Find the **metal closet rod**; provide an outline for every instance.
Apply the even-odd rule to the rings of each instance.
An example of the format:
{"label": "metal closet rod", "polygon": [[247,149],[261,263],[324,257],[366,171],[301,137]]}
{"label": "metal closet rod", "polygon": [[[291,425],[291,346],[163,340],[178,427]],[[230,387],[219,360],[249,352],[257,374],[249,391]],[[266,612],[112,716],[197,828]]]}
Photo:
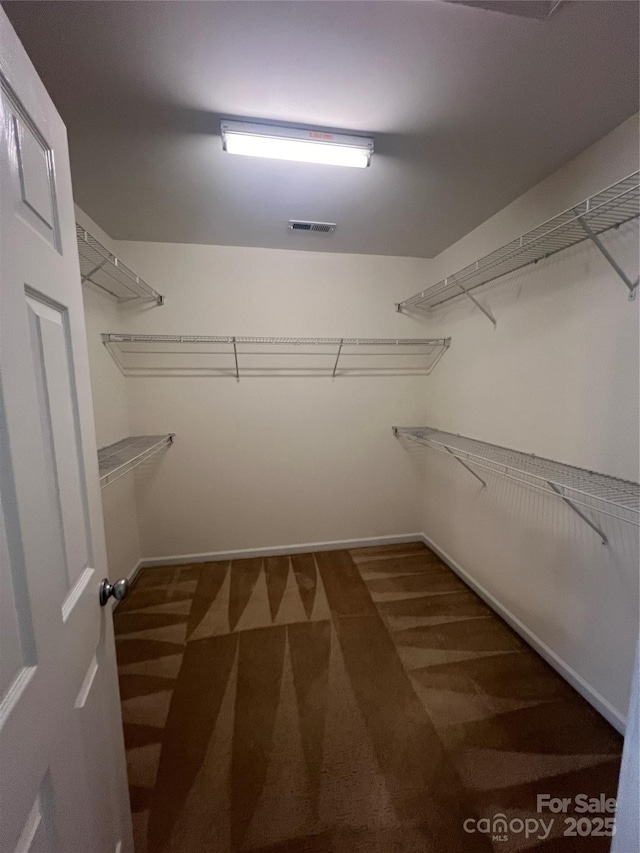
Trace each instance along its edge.
{"label": "metal closet rod", "polygon": [[404,436],[421,445],[452,456],[485,487],[488,483],[473,470],[479,468],[515,481],[561,499],[592,529],[600,536],[604,545],[608,543],[607,536],[583,510],[588,509],[640,527],[640,485],[636,483],[497,445],[426,427],[392,427],[395,436]]}

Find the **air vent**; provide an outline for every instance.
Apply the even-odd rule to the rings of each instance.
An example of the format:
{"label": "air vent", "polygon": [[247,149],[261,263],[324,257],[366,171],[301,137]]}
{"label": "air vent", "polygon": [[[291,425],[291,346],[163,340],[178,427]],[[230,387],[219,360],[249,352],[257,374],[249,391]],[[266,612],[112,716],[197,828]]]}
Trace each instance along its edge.
{"label": "air vent", "polygon": [[290,220],[288,224],[288,228],[290,231],[303,232],[311,232],[325,234],[330,234],[334,232],[336,227],[335,223],[320,222],[297,220]]}

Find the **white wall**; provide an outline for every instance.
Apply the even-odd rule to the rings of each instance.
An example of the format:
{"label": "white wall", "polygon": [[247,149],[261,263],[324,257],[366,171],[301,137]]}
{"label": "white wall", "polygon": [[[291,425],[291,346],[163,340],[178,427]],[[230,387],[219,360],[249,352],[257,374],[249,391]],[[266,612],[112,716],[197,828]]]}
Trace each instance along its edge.
{"label": "white wall", "polygon": [[[106,328],[119,328],[121,309],[115,300],[99,289],[88,284],[83,284],[83,293],[97,442],[98,449],[131,435],[130,429],[125,379],[101,343],[100,334]],[[122,576],[129,576],[142,557],[138,524],[134,480],[128,476],[111,483],[102,491],[106,543],[110,578],[114,580]],[[76,207],[76,221],[88,230],[110,250],[114,252],[114,242],[82,211]]]}
{"label": "white wall", "polygon": [[[391,427],[398,419],[414,421],[424,418],[425,395],[432,377],[242,378],[209,377],[132,377],[126,379],[131,427],[134,433],[176,432],[176,443],[154,464],[136,477],[142,546],[145,557],[165,557],[415,533],[420,529],[419,480],[412,461],[392,437]],[[117,326],[99,330],[147,333],[266,336],[411,336],[418,325],[394,313],[398,290],[419,288],[423,279],[423,260],[198,245],[119,243],[118,250],[124,260],[166,297],[166,305],[137,311],[123,308]]]}
{"label": "white wall", "polygon": [[[638,300],[630,302],[624,285],[594,246],[586,242],[487,287],[481,298],[497,318],[497,329],[468,302],[432,314],[422,327],[427,334],[452,334],[453,346],[429,384],[427,424],[436,427],[638,482]],[[425,471],[423,529],[428,537],[518,620],[583,687],[618,726],[626,713],[638,624],[638,529],[603,516],[598,518],[610,540],[608,547],[568,508],[559,501],[488,474],[486,490],[452,459],[424,450]],[[638,169],[638,121],[635,117],[432,261],[428,279],[434,282],[575,203]],[[603,238],[625,270],[635,278],[638,274],[638,221]]]}

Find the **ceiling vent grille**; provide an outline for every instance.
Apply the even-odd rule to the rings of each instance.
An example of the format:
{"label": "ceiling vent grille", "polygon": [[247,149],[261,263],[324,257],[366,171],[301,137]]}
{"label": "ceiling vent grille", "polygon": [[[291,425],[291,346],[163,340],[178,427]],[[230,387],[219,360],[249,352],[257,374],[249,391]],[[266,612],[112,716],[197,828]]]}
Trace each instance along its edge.
{"label": "ceiling vent grille", "polygon": [[290,220],[288,224],[288,230],[295,232],[310,232],[322,234],[330,234],[334,232],[336,227],[336,223],[320,222],[297,220]]}

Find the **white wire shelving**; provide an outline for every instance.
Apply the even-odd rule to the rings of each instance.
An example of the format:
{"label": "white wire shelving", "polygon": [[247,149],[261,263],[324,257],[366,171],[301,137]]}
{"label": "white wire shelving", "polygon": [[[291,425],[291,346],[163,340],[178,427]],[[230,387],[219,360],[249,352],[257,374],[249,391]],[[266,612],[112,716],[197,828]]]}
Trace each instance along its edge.
{"label": "white wire shelving", "polygon": [[603,544],[607,544],[607,537],[588,513],[600,513],[640,527],[640,484],[599,473],[474,439],[426,427],[393,427],[394,434],[448,455],[452,456],[486,487],[486,481],[477,473],[478,469],[502,476],[561,499],[587,524],[601,537]]}
{"label": "white wire shelving", "polygon": [[159,305],[164,304],[164,298],[80,225],[76,223],[76,233],[82,283],[90,282],[115,297],[118,302],[141,301],[155,302]]}
{"label": "white wire shelving", "polygon": [[449,347],[452,339],[319,338],[172,335],[102,334],[102,340],[125,376],[181,375],[228,376],[238,379],[244,376],[283,375],[303,376],[398,375],[427,374],[431,372]]}
{"label": "white wire shelving", "polygon": [[590,197],[408,299],[397,304],[397,310],[402,313],[433,311],[460,297],[467,297],[495,324],[495,319],[489,310],[475,299],[474,290],[505,275],[547,258],[556,253],[588,239],[592,241],[608,261],[627,287],[630,298],[634,298],[638,288],[638,277],[633,281],[620,266],[598,236],[640,216],[640,172],[636,172]]}
{"label": "white wire shelving", "polygon": [[124,439],[98,450],[99,477],[101,489],[103,488],[131,471],[139,465],[145,462],[160,451],[173,443],[175,433],[165,434],[166,435],[135,436]]}

